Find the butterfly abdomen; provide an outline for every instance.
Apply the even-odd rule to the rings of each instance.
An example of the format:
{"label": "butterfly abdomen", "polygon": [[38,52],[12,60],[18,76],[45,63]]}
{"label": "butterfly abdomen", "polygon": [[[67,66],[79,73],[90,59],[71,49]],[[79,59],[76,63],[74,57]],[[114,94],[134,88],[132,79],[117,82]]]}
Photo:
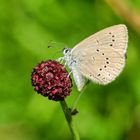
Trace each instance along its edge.
{"label": "butterfly abdomen", "polygon": [[81,91],[83,88],[85,84],[85,78],[79,71],[76,67],[72,67],[71,69],[73,74],[74,80],[77,87],[78,91]]}

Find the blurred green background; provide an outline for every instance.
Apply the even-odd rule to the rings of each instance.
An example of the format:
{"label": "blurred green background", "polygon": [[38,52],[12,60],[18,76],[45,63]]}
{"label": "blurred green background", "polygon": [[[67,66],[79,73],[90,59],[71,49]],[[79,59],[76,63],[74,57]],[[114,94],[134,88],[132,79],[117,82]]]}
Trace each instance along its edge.
{"label": "blurred green background", "polygon": [[[125,0],[124,2],[125,6],[129,6],[129,13],[124,16],[115,10],[121,11],[117,5],[112,6],[108,4],[112,0],[84,0],[10,0],[0,0],[0,140],[71,140],[71,136],[61,108],[59,102],[51,101],[36,93],[31,85],[31,76],[32,68],[38,63],[43,60],[51,59],[55,59],[63,55],[55,52],[60,51],[64,46],[59,44],[62,47],[48,49],[47,46],[50,41],[61,42],[67,44],[67,46],[72,47],[77,43],[86,37],[102,29],[115,24],[123,23],[127,25],[129,32],[129,44],[125,69],[117,80],[106,86],[102,86],[91,83],[87,86],[86,90],[81,99],[77,107],[79,113],[73,118],[76,124],[82,140],[140,140],[140,35],[139,28],[133,24],[133,19],[131,19],[132,9],[140,13],[140,0]],[[74,84],[72,93],[66,100],[70,106],[78,93]],[[138,16],[135,20],[139,20]]]}

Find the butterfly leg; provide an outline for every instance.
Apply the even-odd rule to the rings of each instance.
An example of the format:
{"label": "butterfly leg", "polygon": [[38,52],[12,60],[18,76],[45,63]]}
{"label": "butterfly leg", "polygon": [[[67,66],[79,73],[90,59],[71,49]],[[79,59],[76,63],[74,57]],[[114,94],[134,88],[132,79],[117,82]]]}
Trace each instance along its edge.
{"label": "butterfly leg", "polygon": [[[64,58],[65,57],[61,57],[55,60],[61,63],[65,62],[64,65],[65,68],[67,64],[67,63]],[[71,72],[70,73],[71,75]]]}
{"label": "butterfly leg", "polygon": [[72,71],[70,71],[68,75],[69,78],[72,73]]}
{"label": "butterfly leg", "polygon": [[64,61],[64,57],[59,57],[61,58],[56,59],[56,61],[60,62]]}

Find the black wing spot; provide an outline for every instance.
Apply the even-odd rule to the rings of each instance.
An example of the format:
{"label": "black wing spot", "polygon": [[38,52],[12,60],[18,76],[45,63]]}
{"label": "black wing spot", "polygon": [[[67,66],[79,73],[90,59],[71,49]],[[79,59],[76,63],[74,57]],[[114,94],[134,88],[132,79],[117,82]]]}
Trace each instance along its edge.
{"label": "black wing spot", "polygon": [[104,68],[108,67],[106,66],[105,64]]}
{"label": "black wing spot", "polygon": [[95,50],[98,52],[99,52],[99,49]]}
{"label": "black wing spot", "polygon": [[102,71],[102,68],[98,69],[101,71]]}
{"label": "black wing spot", "polygon": [[104,55],[104,53],[101,54]]}
{"label": "black wing spot", "polygon": [[113,46],[113,44],[110,44],[110,46]]}
{"label": "black wing spot", "polygon": [[113,42],[116,42],[114,41],[116,40],[112,39]]}
{"label": "black wing spot", "polygon": [[105,62],[108,64],[109,64],[109,61]]}
{"label": "black wing spot", "polygon": [[111,32],[108,33],[111,34]]}
{"label": "black wing spot", "polygon": [[127,59],[127,54],[125,52],[125,59]]}
{"label": "black wing spot", "polygon": [[115,37],[113,34],[112,37]]}
{"label": "black wing spot", "polygon": [[100,75],[101,74],[96,75],[99,77]]}
{"label": "black wing spot", "polygon": [[109,58],[106,58],[107,61]]}

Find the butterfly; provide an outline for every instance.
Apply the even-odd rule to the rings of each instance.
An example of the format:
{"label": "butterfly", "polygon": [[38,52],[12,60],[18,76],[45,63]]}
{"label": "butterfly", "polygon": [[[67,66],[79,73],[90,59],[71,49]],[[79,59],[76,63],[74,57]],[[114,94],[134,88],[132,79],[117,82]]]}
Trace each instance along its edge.
{"label": "butterfly", "polygon": [[118,24],[120,25],[115,25],[104,29],[88,37],[79,43],[73,48],[65,48],[63,51],[64,56],[59,59],[60,60],[64,60],[66,64],[72,72],[76,86],[77,86],[78,91],[81,91],[85,85],[86,79],[88,79],[96,83],[100,84],[105,85],[113,81],[120,74],[124,67],[125,63],[127,46],[128,42],[128,32],[127,27],[123,24]]}

